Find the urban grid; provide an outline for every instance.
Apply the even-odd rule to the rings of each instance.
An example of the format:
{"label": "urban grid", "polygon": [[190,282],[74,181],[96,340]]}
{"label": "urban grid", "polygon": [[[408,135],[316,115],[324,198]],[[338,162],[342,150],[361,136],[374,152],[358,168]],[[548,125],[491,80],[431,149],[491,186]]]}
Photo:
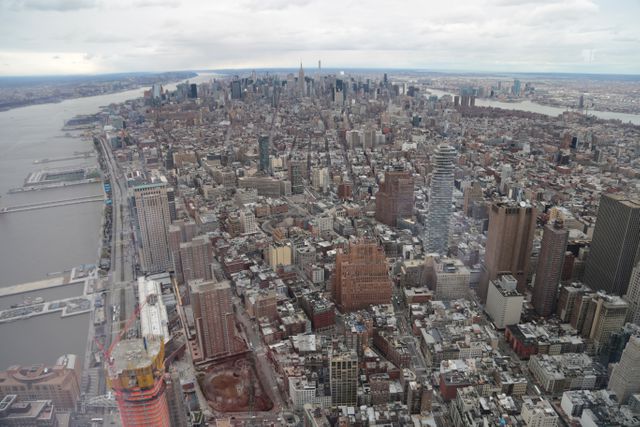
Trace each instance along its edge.
{"label": "urban grid", "polygon": [[[91,313],[86,355],[65,354],[47,364],[0,366],[0,426],[354,426],[530,426],[640,426],[640,125],[597,117],[589,107],[594,101],[612,113],[630,111],[603,93],[623,89],[595,82],[587,95],[571,86],[554,98],[563,81],[370,70],[326,70],[317,65],[284,70],[251,70],[189,76],[170,88],[167,80],[145,87],[144,96],[104,106],[99,113],[75,117],[66,124],[68,131],[80,133],[100,166],[95,169],[63,169],[31,175],[23,190],[100,182],[105,201],[100,257],[95,266],[72,270],[65,283],[84,283],[84,294],[59,306],[37,300],[0,311],[0,321],[12,321],[57,309]],[[525,99],[552,106],[572,98],[571,106],[556,116],[508,108]],[[3,206],[0,217],[11,215],[40,205]],[[505,109],[481,104],[488,98],[502,101]]]}

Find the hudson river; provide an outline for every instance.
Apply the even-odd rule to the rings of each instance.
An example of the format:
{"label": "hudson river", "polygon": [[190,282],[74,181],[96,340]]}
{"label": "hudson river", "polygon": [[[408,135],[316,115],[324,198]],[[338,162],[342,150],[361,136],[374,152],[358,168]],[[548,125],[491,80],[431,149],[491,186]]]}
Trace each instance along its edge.
{"label": "hudson river", "polygon": [[[0,112],[0,207],[10,206],[65,199],[103,193],[101,184],[82,185],[31,192],[7,194],[8,189],[22,186],[28,174],[41,169],[81,165],[97,165],[96,158],[34,164],[34,160],[69,156],[76,152],[93,151],[93,142],[79,138],[79,131],[68,134],[62,130],[65,121],[79,114],[95,114],[103,106],[143,96],[144,88],[119,93],[67,100],[60,103],[37,105]],[[0,214],[0,287],[44,279],[48,273],[63,271],[82,264],[95,264],[98,256],[103,204],[96,202],[21,212]],[[78,354],[82,358],[86,344],[89,318],[87,314],[62,318],[56,313],[0,325],[0,371],[13,364],[52,363],[65,352]],[[70,296],[68,290],[62,288],[33,293],[48,300]],[[189,80],[196,83],[210,80],[212,75],[202,75]],[[175,88],[176,84],[168,84],[167,89]]]}

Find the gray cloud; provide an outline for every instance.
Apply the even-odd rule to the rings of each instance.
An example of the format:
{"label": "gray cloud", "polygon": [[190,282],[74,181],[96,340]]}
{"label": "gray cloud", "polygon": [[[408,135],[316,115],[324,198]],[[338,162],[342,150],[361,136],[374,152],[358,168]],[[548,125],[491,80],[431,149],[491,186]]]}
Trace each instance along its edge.
{"label": "gray cloud", "polygon": [[[611,72],[639,72],[640,56],[636,41],[640,39],[640,30],[631,16],[640,16],[640,4],[635,0],[622,0],[614,5],[605,1],[577,0],[404,0],[397,2],[370,0],[365,4],[351,0],[181,0],[98,0],[91,2],[72,1],[95,7],[83,10],[81,19],[75,14],[60,14],[51,20],[34,7],[11,8],[0,14],[0,52],[20,52],[12,57],[18,69],[21,57],[46,53],[45,58],[64,53],[61,57],[90,63],[97,72],[208,68],[269,67],[295,66],[300,61],[311,64],[320,59],[328,67],[396,67],[510,71],[591,71],[607,69]],[[598,52],[591,61],[584,61],[584,51]],[[42,73],[47,72],[47,61],[31,61],[42,65]],[[32,5],[46,0],[24,0]]]}
{"label": "gray cloud", "polygon": [[98,6],[97,0],[14,0],[9,2],[11,8],[17,10],[22,10],[52,11],[63,12],[94,8]]}

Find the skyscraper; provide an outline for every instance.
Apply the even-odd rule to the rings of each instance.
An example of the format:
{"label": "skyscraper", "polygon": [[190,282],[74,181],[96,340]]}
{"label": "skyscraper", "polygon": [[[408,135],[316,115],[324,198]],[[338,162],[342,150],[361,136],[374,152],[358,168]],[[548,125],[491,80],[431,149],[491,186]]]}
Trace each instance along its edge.
{"label": "skyscraper", "polygon": [[141,339],[131,339],[123,340],[117,343],[111,354],[114,363],[108,369],[108,384],[114,391],[123,427],[132,427],[144,425],[151,425],[161,427],[170,427],[170,415],[166,395],[165,396],[166,386],[164,379],[164,340],[158,337],[152,337]]}
{"label": "skyscraper", "polygon": [[300,66],[298,76],[298,83],[300,96],[304,96],[306,95],[305,86],[306,86],[305,81],[304,71],[301,63],[300,62]]}
{"label": "skyscraper", "polygon": [[259,165],[260,171],[267,173],[269,172],[269,135],[263,135],[258,138],[259,150]]}
{"label": "skyscraper", "polygon": [[166,271],[172,269],[172,259],[169,248],[168,231],[171,222],[166,185],[162,183],[153,183],[133,187],[134,200],[140,234],[142,254],[142,271],[149,273],[154,273]]}
{"label": "skyscraper", "polygon": [[355,406],[357,403],[358,369],[358,358],[357,353],[353,350],[339,349],[333,351],[330,357],[330,382],[332,405],[337,406]]}
{"label": "skyscraper", "polygon": [[625,298],[629,304],[629,313],[627,320],[637,325],[640,325],[640,247],[638,253],[638,258],[635,266],[632,272]]}
{"label": "skyscraper", "polygon": [[304,162],[297,160],[291,160],[289,163],[289,179],[291,183],[291,190],[292,194],[302,194],[304,191],[304,178],[303,180],[304,172]]}
{"label": "skyscraper", "polygon": [[630,396],[640,392],[640,337],[636,336],[632,336],[626,346],[622,354],[620,361],[613,369],[609,383],[609,389],[616,393],[618,400],[622,404],[626,404]]}
{"label": "skyscraper", "polygon": [[188,242],[180,244],[180,251],[181,271],[184,283],[196,279],[209,280],[213,278],[212,274],[211,265],[214,261],[213,254],[213,249],[208,237],[204,235],[195,238]]}
{"label": "skyscraper", "polygon": [[333,295],[336,305],[343,311],[352,311],[366,308],[373,304],[389,304],[391,300],[392,290],[387,261],[383,249],[374,242],[360,241],[349,243],[348,252],[339,251],[337,255],[335,271],[333,279]]}
{"label": "skyscraper", "polygon": [[533,297],[533,305],[537,313],[542,316],[549,316],[554,312],[559,283],[564,261],[568,237],[568,230],[564,229],[562,220],[558,220],[553,224],[547,224],[544,229],[543,235],[534,284]]}
{"label": "skyscraper", "polygon": [[376,195],[376,208],[375,212],[376,220],[385,224],[395,227],[398,218],[410,217],[413,215],[414,199],[414,182],[413,178],[409,172],[399,171],[385,172],[385,179]]}
{"label": "skyscraper", "polygon": [[525,290],[530,264],[530,259],[536,222],[536,209],[524,202],[499,202],[492,205],[490,209],[489,224],[485,254],[485,259],[478,292],[481,301],[486,302],[489,281],[496,279],[499,274],[511,274],[518,282],[517,288],[522,294]]}
{"label": "skyscraper", "polygon": [[235,325],[235,316],[233,310],[231,288],[228,281],[217,282],[213,281],[194,280],[189,283],[193,313],[196,326],[196,332],[199,345],[205,359],[231,355],[243,350],[245,346],[241,337],[237,335]]}
{"label": "skyscraper", "polygon": [[449,228],[449,224],[451,215],[454,180],[454,161],[456,152],[454,148],[444,144],[440,144],[436,149],[433,158],[434,169],[431,179],[431,185],[429,195],[429,208],[426,221],[425,251],[428,252],[446,253],[448,248]]}
{"label": "skyscraper", "polygon": [[621,296],[626,293],[640,240],[640,200],[632,199],[620,194],[605,194],[601,197],[590,251],[586,264],[584,279],[587,285],[596,290],[602,290]]}

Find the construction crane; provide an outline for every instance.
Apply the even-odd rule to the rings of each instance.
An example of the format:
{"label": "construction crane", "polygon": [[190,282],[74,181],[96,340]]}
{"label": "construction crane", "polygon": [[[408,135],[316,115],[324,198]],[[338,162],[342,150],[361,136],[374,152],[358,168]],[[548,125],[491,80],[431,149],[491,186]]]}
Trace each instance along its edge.
{"label": "construction crane", "polygon": [[127,320],[124,326],[119,333],[117,337],[113,340],[108,349],[105,349],[104,345],[97,340],[97,337],[94,337],[94,341],[95,341],[99,349],[103,355],[103,357],[109,368],[113,366],[113,361],[111,354],[116,345],[118,344],[138,317],[140,313],[144,306],[148,303],[154,304],[157,300],[157,295],[151,293],[147,298],[142,304],[138,304],[136,308],[132,314]]}

